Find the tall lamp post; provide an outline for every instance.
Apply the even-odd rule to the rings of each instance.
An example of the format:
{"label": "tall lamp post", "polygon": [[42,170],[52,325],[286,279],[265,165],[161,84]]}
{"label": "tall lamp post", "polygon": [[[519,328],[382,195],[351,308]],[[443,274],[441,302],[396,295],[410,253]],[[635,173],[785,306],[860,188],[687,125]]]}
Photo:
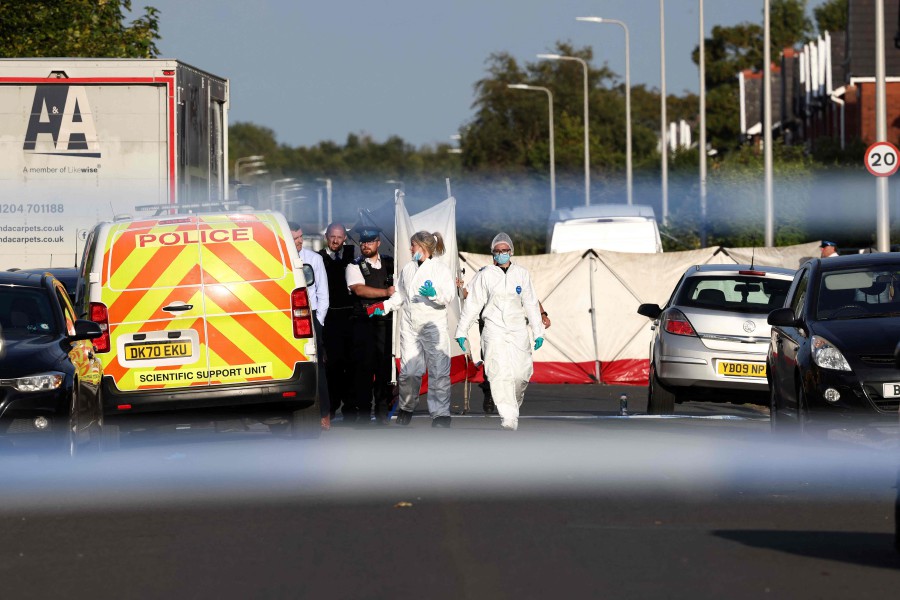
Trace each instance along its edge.
{"label": "tall lamp post", "polygon": [[539,91],[543,91],[548,95],[549,105],[549,151],[550,173],[551,199],[551,211],[556,211],[556,194],[555,171],[554,127],[553,95],[550,89],[544,87],[521,84],[509,84],[507,87],[511,89]]}
{"label": "tall lamp post", "polygon": [[700,210],[701,214],[700,235],[701,248],[707,248],[707,162],[706,139],[706,127],[705,48],[704,1],[699,0],[699,114],[699,138],[698,142],[699,158]]}
{"label": "tall lamp post", "polygon": [[288,192],[295,192],[303,189],[303,184],[290,184],[281,188],[280,195],[281,212],[283,213],[288,220],[293,220],[295,211],[292,203],[296,200],[300,200],[306,197],[302,195],[288,196]]}
{"label": "tall lamp post", "polygon": [[662,221],[664,225],[668,223],[668,155],[667,132],[668,127],[666,106],[667,100],[665,62],[665,30],[664,7],[664,0],[660,0],[660,36],[661,112],[661,127],[660,131],[661,149],[661,199]]}
{"label": "tall lamp post", "polygon": [[630,92],[631,88],[630,81],[630,49],[629,32],[628,28],[624,22],[618,20],[592,16],[587,17],[577,17],[576,20],[586,22],[614,24],[622,27],[625,37],[625,80],[626,112],[626,168],[627,190],[627,204],[632,206],[633,202],[632,152],[631,98]]}
{"label": "tall lamp post", "polygon": [[235,162],[235,177],[239,182],[241,179],[241,170],[247,168],[256,168],[263,167],[265,164],[263,155],[253,155],[237,158]]}
{"label": "tall lamp post", "polygon": [[[770,0],[764,0],[764,70],[763,85],[764,119],[763,123],[764,143],[765,218],[765,247],[774,247],[774,215],[773,182],[772,131],[772,100],[771,67]],[[877,4],[881,4],[881,0],[877,0]]]}
{"label": "tall lamp post", "polygon": [[582,65],[584,74],[583,82],[584,104],[584,140],[585,184],[585,205],[590,207],[590,162],[589,139],[589,103],[588,88],[589,68],[587,62],[578,57],[566,56],[555,54],[538,54],[538,58],[550,60],[562,60],[577,61]]}
{"label": "tall lamp post", "polygon": [[296,180],[293,178],[283,178],[272,181],[270,185],[270,209],[275,209],[275,199],[279,194],[278,189],[289,184],[291,182]]}
{"label": "tall lamp post", "polygon": [[326,193],[326,204],[327,218],[328,224],[332,223],[332,180],[329,178],[316,178],[316,181],[319,181],[325,183]]}

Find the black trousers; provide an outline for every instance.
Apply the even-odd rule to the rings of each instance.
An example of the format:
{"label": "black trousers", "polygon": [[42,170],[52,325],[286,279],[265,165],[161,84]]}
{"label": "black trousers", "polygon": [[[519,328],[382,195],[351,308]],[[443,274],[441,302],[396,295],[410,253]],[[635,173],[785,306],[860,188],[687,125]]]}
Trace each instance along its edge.
{"label": "black trousers", "polygon": [[330,398],[327,373],[325,367],[327,363],[327,352],[324,342],[325,337],[323,328],[317,317],[317,310],[312,310],[312,320],[317,342],[317,389],[319,398],[320,416],[323,417],[330,414]]}
{"label": "black trousers", "polygon": [[352,308],[331,308],[326,315],[324,328],[325,368],[328,384],[328,391],[330,398],[330,413],[332,417],[344,405],[351,404],[354,397],[353,379],[354,375],[353,362],[353,338],[352,325],[350,320]]}
{"label": "black trousers", "polygon": [[367,421],[374,401],[374,411],[377,418],[383,418],[387,416],[393,396],[393,391],[390,383],[392,370],[391,361],[392,319],[362,316],[351,317],[353,339],[354,389],[353,404],[342,409],[345,418],[352,420],[355,416]]}

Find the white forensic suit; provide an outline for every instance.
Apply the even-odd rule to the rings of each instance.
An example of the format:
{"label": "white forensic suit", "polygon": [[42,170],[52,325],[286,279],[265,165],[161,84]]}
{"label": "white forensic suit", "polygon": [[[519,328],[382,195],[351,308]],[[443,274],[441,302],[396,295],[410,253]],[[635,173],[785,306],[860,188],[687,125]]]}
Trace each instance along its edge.
{"label": "white forensic suit", "polygon": [[[427,370],[429,376],[427,398],[428,409],[432,418],[450,416],[450,344],[447,305],[454,300],[456,292],[455,281],[448,267],[435,259],[426,259],[420,266],[416,260],[405,265],[399,275],[394,295],[384,302],[385,312],[405,307],[400,317],[399,332],[400,371],[398,378],[401,410],[412,412],[417,406],[422,377]],[[418,290],[430,281],[437,294],[430,298],[420,295]]]}
{"label": "white forensic suit", "polygon": [[467,337],[468,330],[481,312],[484,323],[481,340],[485,371],[490,382],[492,396],[505,428],[517,429],[519,409],[523,401],[526,388],[533,372],[532,345],[528,330],[530,325],[534,339],[543,337],[544,333],[537,296],[527,270],[513,263],[505,270],[492,264],[480,270],[467,287],[468,294],[454,338]]}

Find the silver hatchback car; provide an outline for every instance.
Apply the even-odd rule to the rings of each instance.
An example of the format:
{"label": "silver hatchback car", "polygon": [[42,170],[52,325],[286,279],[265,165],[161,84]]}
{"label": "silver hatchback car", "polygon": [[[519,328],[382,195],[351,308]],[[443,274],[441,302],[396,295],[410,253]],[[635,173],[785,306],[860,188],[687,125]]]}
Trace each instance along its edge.
{"label": "silver hatchback car", "polygon": [[687,400],[722,402],[752,401],[767,405],[766,357],[770,339],[770,328],[767,322],[768,313],[783,305],[795,271],[787,268],[728,264],[692,266],[684,273],[664,309],[655,304],[641,304],[637,312],[654,320],[650,354],[648,409],[649,414],[673,414],[675,403]]}

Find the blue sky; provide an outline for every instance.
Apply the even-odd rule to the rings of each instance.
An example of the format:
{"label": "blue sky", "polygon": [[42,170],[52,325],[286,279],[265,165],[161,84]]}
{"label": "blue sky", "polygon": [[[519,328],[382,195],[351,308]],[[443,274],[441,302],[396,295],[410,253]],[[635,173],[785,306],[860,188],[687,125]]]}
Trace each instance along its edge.
{"label": "blue sky", "polygon": [[[551,50],[557,40],[567,40],[578,46],[593,46],[596,66],[605,62],[624,78],[624,35],[617,26],[575,22],[576,16],[599,16],[623,20],[630,29],[632,83],[660,87],[659,0],[253,0],[137,0],[135,8],[147,3],[161,10],[161,57],[179,59],[231,80],[231,122],[247,121],[273,128],[280,143],[308,146],[328,139],[342,144],[350,133],[366,133],[381,141],[394,134],[417,146],[446,142],[472,117],[473,84],[485,75],[485,61],[492,52],[507,51],[521,62],[536,60],[534,55]],[[666,0],[666,64],[668,93],[698,90],[698,73],[689,55],[698,42],[698,0]],[[705,0],[705,23],[708,35],[715,24],[729,25],[743,21],[762,21],[762,0]],[[809,0],[810,8],[825,0]]]}

